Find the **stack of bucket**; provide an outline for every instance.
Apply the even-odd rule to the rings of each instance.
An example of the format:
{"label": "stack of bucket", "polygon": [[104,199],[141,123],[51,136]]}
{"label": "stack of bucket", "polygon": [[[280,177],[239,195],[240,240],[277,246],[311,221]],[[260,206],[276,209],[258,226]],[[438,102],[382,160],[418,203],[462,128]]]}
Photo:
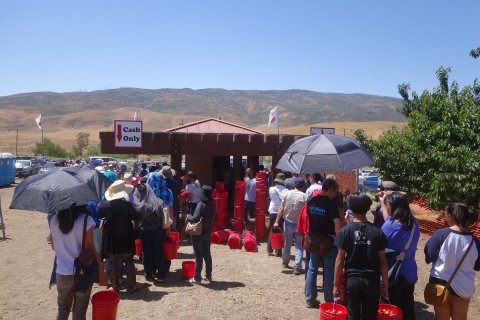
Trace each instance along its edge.
{"label": "stack of bucket", "polygon": [[176,259],[178,255],[179,241],[179,236],[180,238],[179,232],[171,232],[170,235],[170,239],[166,240],[163,241],[163,255],[165,260],[171,260]]}
{"label": "stack of bucket", "polygon": [[243,241],[243,245],[245,249],[245,251],[249,252],[253,252],[257,251],[257,241],[255,236],[252,232],[248,231],[246,231],[244,235]]}
{"label": "stack of bucket", "polygon": [[233,231],[229,229],[224,229],[226,230],[222,230],[214,232],[211,235],[211,242],[214,244],[221,244],[227,242],[228,238]]}
{"label": "stack of bucket", "polygon": [[240,249],[241,247],[241,239],[240,234],[236,232],[232,232],[229,236],[227,242],[228,245],[230,249]]}
{"label": "stack of bucket", "polygon": [[260,241],[264,241],[266,233],[265,226],[265,218],[267,209],[266,205],[268,180],[267,173],[263,172],[258,172],[256,175],[256,191],[255,214],[255,232],[257,236]]}
{"label": "stack of bucket", "polygon": [[245,194],[245,182],[242,180],[237,180],[235,183],[234,209],[234,223],[233,228],[235,232],[241,234],[243,229],[244,216]]}
{"label": "stack of bucket", "polygon": [[118,305],[120,298],[119,294],[114,291],[108,290],[106,291],[100,291],[94,294],[91,299],[92,305],[92,320],[115,320],[117,315],[117,311]]}
{"label": "stack of bucket", "polygon": [[226,216],[228,201],[228,193],[224,189],[224,182],[216,182],[215,188],[212,193],[214,201],[215,213],[215,217],[214,226],[215,230],[221,230],[225,228],[225,224]]}

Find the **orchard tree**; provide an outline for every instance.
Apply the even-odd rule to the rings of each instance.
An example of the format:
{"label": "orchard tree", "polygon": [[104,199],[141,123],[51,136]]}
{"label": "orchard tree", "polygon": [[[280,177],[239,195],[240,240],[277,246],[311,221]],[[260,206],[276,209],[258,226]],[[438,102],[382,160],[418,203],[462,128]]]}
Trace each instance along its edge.
{"label": "orchard tree", "polygon": [[392,179],[406,191],[426,198],[430,205],[436,208],[442,208],[447,202],[462,201],[477,206],[480,198],[480,87],[476,79],[472,86],[460,89],[456,82],[449,83],[450,68],[440,67],[436,73],[440,85],[431,92],[425,90],[420,96],[414,92],[410,93],[410,86],[406,84],[399,85],[399,93],[404,98],[401,111],[408,118],[407,124],[402,130],[394,129],[387,131],[378,141],[366,140],[374,157],[374,164],[384,176],[385,179]]}

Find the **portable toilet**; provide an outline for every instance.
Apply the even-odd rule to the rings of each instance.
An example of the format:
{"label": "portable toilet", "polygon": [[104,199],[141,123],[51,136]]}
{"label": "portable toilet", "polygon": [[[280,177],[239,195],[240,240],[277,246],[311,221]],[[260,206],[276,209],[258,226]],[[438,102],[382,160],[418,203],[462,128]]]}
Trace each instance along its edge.
{"label": "portable toilet", "polygon": [[0,153],[0,187],[6,186],[12,184],[10,183],[15,183],[15,160],[16,160],[15,156],[9,153]]}

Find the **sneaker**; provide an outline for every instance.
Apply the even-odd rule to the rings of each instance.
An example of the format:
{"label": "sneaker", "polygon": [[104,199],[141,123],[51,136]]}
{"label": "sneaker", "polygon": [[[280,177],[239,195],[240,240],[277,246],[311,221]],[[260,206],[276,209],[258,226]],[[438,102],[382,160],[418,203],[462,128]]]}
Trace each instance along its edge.
{"label": "sneaker", "polygon": [[147,276],[145,277],[146,281],[153,282],[155,281],[155,278],[152,276]]}
{"label": "sneaker", "polygon": [[210,277],[206,276],[203,280],[207,282],[207,284],[211,284],[213,282],[212,277]]}
{"label": "sneaker", "polygon": [[306,302],[306,304],[307,308],[311,308],[318,309],[320,304],[319,301],[313,301],[315,302],[310,303],[312,302]]}
{"label": "sneaker", "polygon": [[302,270],[298,268],[294,268],[293,273],[293,275],[300,275],[302,274]]}
{"label": "sneaker", "polygon": [[188,280],[187,281],[188,283],[193,284],[199,283],[202,281],[200,280],[198,281],[193,277]]}
{"label": "sneaker", "polygon": [[288,270],[289,266],[287,263],[282,263],[282,266],[283,268],[287,268]]}

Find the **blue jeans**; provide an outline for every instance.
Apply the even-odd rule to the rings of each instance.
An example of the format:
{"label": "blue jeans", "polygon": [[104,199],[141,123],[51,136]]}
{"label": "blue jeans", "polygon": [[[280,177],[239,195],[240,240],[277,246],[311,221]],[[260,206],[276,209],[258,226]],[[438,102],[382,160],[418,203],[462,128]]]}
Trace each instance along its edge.
{"label": "blue jeans", "polygon": [[210,235],[209,233],[206,235],[200,235],[191,237],[195,258],[195,273],[194,277],[196,281],[201,281],[201,273],[203,266],[203,262],[205,259],[206,271],[206,277],[211,279],[212,273],[212,258],[210,248],[211,244]]}
{"label": "blue jeans", "polygon": [[142,243],[143,258],[144,272],[146,277],[151,277],[156,275],[160,278],[165,278],[165,265],[163,255],[163,231],[159,229],[154,230],[140,231],[139,235]]}
{"label": "blue jeans", "polygon": [[338,251],[337,247],[333,246],[327,255],[323,256],[319,256],[311,251],[305,286],[305,295],[307,303],[315,303],[317,296],[317,277],[319,265],[321,260],[323,263],[323,284],[324,298],[325,302],[333,302],[333,291],[334,271],[334,267],[336,258]]}
{"label": "blue jeans", "polygon": [[286,220],[284,222],[284,248],[282,254],[282,259],[284,264],[288,264],[290,259],[290,254],[293,240],[295,237],[295,269],[301,269],[302,267],[303,247],[301,242],[301,238],[302,238],[300,234],[296,232],[297,227],[297,223],[290,222]]}
{"label": "blue jeans", "polygon": [[[365,320],[376,319],[380,293],[380,283],[379,276],[371,278],[358,276],[354,276],[345,278],[345,291],[347,298],[348,320]],[[406,319],[413,320],[412,318],[404,318]]]}

